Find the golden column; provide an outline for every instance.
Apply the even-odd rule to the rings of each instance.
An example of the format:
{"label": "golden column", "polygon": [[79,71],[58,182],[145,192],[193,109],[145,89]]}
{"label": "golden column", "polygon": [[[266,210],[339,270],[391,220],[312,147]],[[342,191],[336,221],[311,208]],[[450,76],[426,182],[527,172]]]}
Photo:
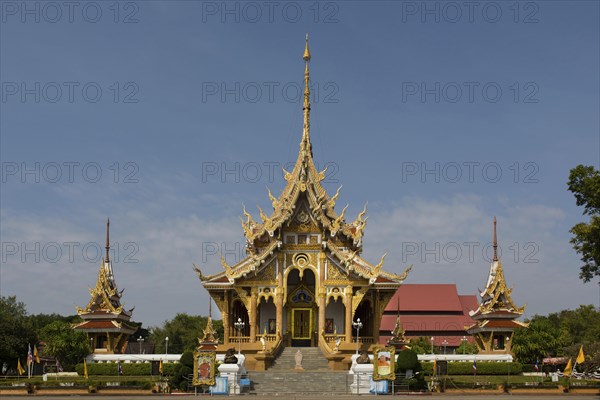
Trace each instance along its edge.
{"label": "golden column", "polygon": [[351,285],[347,285],[345,289],[345,331],[344,329],[345,335],[345,339],[346,343],[352,343],[352,295],[353,289]]}
{"label": "golden column", "polygon": [[250,308],[249,312],[250,334],[250,342],[253,343],[256,341],[257,327],[257,320],[258,316],[257,303],[258,289],[255,287],[251,287]]}
{"label": "golden column", "polygon": [[318,325],[317,334],[320,335],[324,331],[325,327],[325,318],[326,304],[325,300],[326,296],[325,279],[325,266],[326,256],[325,252],[321,251],[320,255],[319,270],[319,278],[318,301]]}
{"label": "golden column", "polygon": [[284,254],[280,252],[277,256],[278,272],[277,276],[278,286],[276,292],[276,332],[280,333],[283,337],[284,332],[283,325],[283,305],[284,295],[283,274],[283,270],[284,266],[283,259]]}
{"label": "golden column", "polygon": [[225,344],[229,344],[230,328],[230,323],[229,325],[230,320],[229,305],[229,291],[225,290],[224,294],[224,298],[222,314],[222,321],[224,330],[224,334],[223,343]]}

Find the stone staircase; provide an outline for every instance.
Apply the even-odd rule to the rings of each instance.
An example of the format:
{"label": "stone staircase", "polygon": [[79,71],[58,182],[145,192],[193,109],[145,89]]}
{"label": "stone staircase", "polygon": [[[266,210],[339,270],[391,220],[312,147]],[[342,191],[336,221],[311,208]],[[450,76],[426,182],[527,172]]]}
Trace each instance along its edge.
{"label": "stone staircase", "polygon": [[319,348],[315,347],[286,347],[277,358],[274,363],[269,369],[270,372],[285,372],[294,371],[296,363],[295,358],[297,351],[300,350],[303,356],[302,365],[305,371],[310,371],[329,370],[327,359],[324,357]]}
{"label": "stone staircase", "polygon": [[[288,347],[283,350],[272,366],[266,371],[249,372],[249,376],[252,383],[248,394],[265,395],[309,394],[322,395],[348,394],[351,378],[346,371],[330,371],[326,359],[318,348],[308,348]],[[303,355],[302,365],[305,370],[295,371],[295,355],[299,349]]]}

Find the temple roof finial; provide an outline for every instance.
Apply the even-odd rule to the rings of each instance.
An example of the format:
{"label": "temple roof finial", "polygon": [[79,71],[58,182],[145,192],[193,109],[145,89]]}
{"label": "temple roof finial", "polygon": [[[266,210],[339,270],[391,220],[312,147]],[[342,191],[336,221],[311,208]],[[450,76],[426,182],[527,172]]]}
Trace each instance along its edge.
{"label": "temple roof finial", "polygon": [[310,102],[310,89],[309,84],[310,80],[309,73],[309,64],[311,57],[308,44],[308,34],[306,34],[306,41],[305,50],[303,55],[303,59],[305,62],[305,68],[304,79],[305,83],[304,94],[303,110],[304,114],[303,131],[302,140],[302,146],[305,150],[307,146],[312,157],[312,147],[310,143],[310,111],[311,107]]}
{"label": "temple roof finial", "polygon": [[107,218],[106,229],[106,247],[105,245],[106,253],[105,260],[108,264],[109,260],[109,251],[110,247],[109,232],[110,220],[111,219]]}
{"label": "temple roof finial", "polygon": [[306,62],[309,62],[311,58],[311,57],[309,49],[308,40],[308,32],[306,35],[306,42],[305,49],[304,53],[303,58]]}
{"label": "temple roof finial", "polygon": [[493,242],[493,246],[494,252],[493,261],[498,261],[497,248],[497,231],[496,227],[497,223],[495,215],[493,221],[494,227]]}

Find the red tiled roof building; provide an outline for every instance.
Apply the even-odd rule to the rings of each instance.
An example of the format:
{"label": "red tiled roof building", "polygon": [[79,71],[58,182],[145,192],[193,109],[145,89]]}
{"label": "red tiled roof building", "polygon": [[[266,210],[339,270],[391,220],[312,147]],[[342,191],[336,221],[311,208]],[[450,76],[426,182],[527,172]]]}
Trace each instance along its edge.
{"label": "red tiled roof building", "polygon": [[391,337],[391,331],[395,328],[397,319],[399,316],[406,338],[433,337],[434,346],[444,347],[447,353],[460,346],[464,340],[473,341],[464,328],[473,324],[474,320],[469,315],[469,311],[478,308],[476,295],[459,295],[455,284],[404,284],[398,290],[385,309],[380,328],[380,343],[386,343]]}

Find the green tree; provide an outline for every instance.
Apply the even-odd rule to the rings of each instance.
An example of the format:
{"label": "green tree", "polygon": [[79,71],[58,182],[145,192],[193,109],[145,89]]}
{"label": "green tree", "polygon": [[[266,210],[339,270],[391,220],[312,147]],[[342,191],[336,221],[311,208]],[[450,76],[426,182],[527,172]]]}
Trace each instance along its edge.
{"label": "green tree", "polygon": [[[165,352],[166,337],[169,337],[168,346],[169,353],[182,353],[187,350],[193,350],[198,346],[198,342],[197,338],[202,338],[208,319],[207,317],[189,315],[185,313],[179,313],[171,320],[165,321],[162,327],[157,327],[151,328],[150,341],[155,344],[155,352],[160,353]],[[213,320],[213,326],[217,332],[216,335],[222,342],[223,334],[223,330],[222,321],[218,320]]]}
{"label": "green tree", "polygon": [[515,334],[513,341],[512,348],[518,360],[523,363],[532,363],[541,358],[551,356],[560,356],[575,357],[582,344],[587,355],[593,358],[595,353],[599,348],[596,344],[600,342],[600,312],[592,305],[581,305],[575,310],[565,310],[545,316],[535,315],[530,321],[529,328],[518,330]]}
{"label": "green tree", "polygon": [[30,325],[35,332],[39,332],[43,328],[53,322],[58,321],[70,323],[79,322],[82,320],[78,315],[63,316],[59,314],[53,313],[51,314],[41,314],[29,315],[28,318]]}
{"label": "green tree", "polygon": [[408,346],[412,350],[416,353],[419,354],[429,354],[432,352],[430,339],[427,337],[418,337],[420,338],[416,338],[410,339],[410,342]]}
{"label": "green tree", "polygon": [[537,359],[541,359],[545,357],[560,355],[562,347],[566,344],[564,335],[561,335],[559,327],[552,323],[548,317],[535,315],[529,322],[529,327],[525,329],[520,329],[516,331],[513,337],[512,348],[517,360],[522,363],[534,363]]}
{"label": "green tree", "polygon": [[73,370],[76,364],[82,360],[86,356],[91,353],[90,345],[87,336],[84,332],[74,330],[69,323],[58,321],[54,321],[40,330],[39,336],[46,344],[44,352],[59,359],[65,369],[69,370]]}
{"label": "green tree", "polygon": [[24,303],[17,301],[16,296],[5,297],[1,295],[0,300],[0,366],[4,361],[12,368],[16,368],[17,358],[22,357],[22,363],[26,355],[29,343],[34,344],[36,341],[36,336],[27,317],[26,307]]}
{"label": "green tree", "polygon": [[575,225],[570,231],[574,235],[570,241],[577,253],[581,254],[581,261],[584,263],[580,270],[580,277],[584,282],[588,282],[595,276],[600,276],[600,171],[595,170],[593,166],[587,166],[579,165],[570,171],[568,186],[568,190],[572,192],[576,199],[576,205],[584,207],[583,214],[591,215],[589,223],[582,222]]}
{"label": "green tree", "polygon": [[460,346],[456,349],[456,354],[477,354],[478,352],[478,348],[476,344],[468,342],[469,341],[463,341]]}

